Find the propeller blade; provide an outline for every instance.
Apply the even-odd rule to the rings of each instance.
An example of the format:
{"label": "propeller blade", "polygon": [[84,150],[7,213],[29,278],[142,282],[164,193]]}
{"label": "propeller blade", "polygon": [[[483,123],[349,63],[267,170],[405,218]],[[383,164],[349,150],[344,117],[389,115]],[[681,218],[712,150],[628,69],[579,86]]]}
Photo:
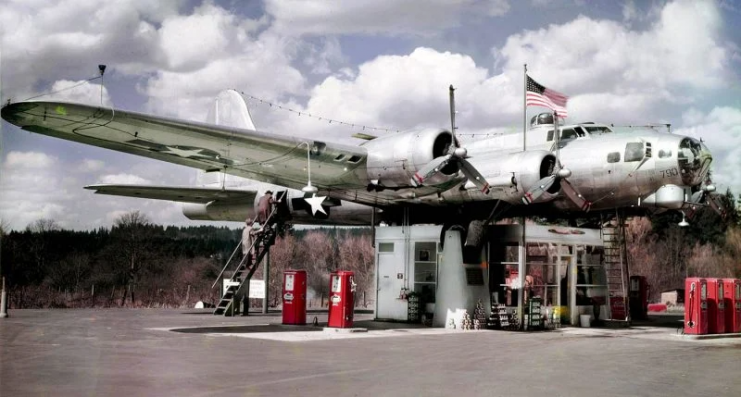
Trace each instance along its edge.
{"label": "propeller blade", "polygon": [[690,202],[694,204],[697,204],[701,202],[704,196],[704,190],[697,190],[699,191],[695,192],[691,195]]}
{"label": "propeller blade", "polygon": [[727,213],[722,202],[719,200],[719,196],[717,195],[716,195],[711,194],[707,195],[707,201],[710,206],[714,210],[724,219],[726,218]]}
{"label": "propeller blade", "polygon": [[453,156],[449,154],[434,159],[427,164],[414,174],[411,180],[412,186],[419,186],[423,185],[425,180],[433,175],[450,162]]}
{"label": "propeller blade", "polygon": [[584,198],[573,186],[566,178],[560,180],[561,185],[561,189],[565,194],[568,197],[583,211],[587,212],[590,210],[592,203]]}
{"label": "propeller blade", "polygon": [[556,179],[556,175],[550,175],[539,180],[536,185],[527,192],[522,198],[522,202],[526,205],[530,204],[536,200],[547,190],[552,186]]}
{"label": "propeller blade", "polygon": [[475,185],[480,188],[481,192],[485,194],[489,194],[490,190],[490,186],[486,180],[476,169],[472,164],[463,158],[457,158],[460,164],[460,168],[464,175]]}

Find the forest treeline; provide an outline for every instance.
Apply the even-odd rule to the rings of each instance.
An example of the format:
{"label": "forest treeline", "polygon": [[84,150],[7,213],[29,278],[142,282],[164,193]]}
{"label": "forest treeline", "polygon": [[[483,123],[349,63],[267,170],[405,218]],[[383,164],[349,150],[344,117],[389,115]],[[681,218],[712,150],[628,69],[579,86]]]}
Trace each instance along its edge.
{"label": "forest treeline", "polygon": [[[242,230],[215,226],[167,227],[153,224],[138,211],[121,215],[112,227],[86,231],[65,230],[49,219],[37,220],[22,231],[12,231],[3,235],[1,257],[2,273],[6,278],[11,308],[80,307],[193,307],[196,302],[218,303],[221,285],[211,288],[217,276],[241,239]],[[270,249],[270,306],[279,305],[283,270],[288,269],[307,269],[309,294],[313,306],[327,300],[329,272],[339,269],[355,271],[358,285],[358,304],[372,304],[374,255],[369,228],[319,228],[299,230],[289,229]],[[253,278],[263,279],[264,266],[260,266]],[[259,305],[261,301],[253,300],[252,305]]]}
{"label": "forest treeline", "polygon": [[[11,308],[78,307],[191,307],[198,301],[217,303],[220,296],[220,287],[211,288],[214,281],[241,238],[241,229],[213,226],[167,227],[153,224],[143,215],[136,211],[120,216],[111,228],[82,231],[63,230],[54,220],[39,219],[23,230],[1,233],[0,270],[5,277]],[[651,299],[657,300],[661,291],[682,287],[684,278],[690,276],[741,278],[741,224],[738,210],[732,210],[723,218],[709,208],[700,208],[691,218],[689,227],[678,227],[681,216],[676,210],[650,216],[630,218],[627,224],[628,250],[632,274],[645,275],[651,287]],[[329,272],[340,269],[355,271],[358,287],[357,304],[372,306],[375,298],[374,281],[374,253],[370,228],[318,228],[314,229],[289,229],[270,250],[270,306],[280,304],[282,273],[285,269],[307,269],[310,304],[316,307],[326,301]],[[724,197],[726,208],[737,208],[730,192]],[[263,279],[263,265],[253,278]]]}

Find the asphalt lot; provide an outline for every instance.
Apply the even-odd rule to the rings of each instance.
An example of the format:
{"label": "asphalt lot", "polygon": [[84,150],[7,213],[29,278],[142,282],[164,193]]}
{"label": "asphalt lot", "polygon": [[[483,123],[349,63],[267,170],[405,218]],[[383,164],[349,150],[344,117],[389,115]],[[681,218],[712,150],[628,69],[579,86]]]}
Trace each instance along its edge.
{"label": "asphalt lot", "polygon": [[[279,314],[227,318],[196,310],[110,309],[102,310],[13,310],[10,318],[0,319],[0,395],[5,396],[313,396],[596,396],[741,396],[741,339],[689,341],[677,337],[673,328],[643,326],[628,330],[565,328],[561,331],[532,333],[492,331],[455,331],[368,322],[373,315],[359,315],[360,324],[369,327],[369,332],[336,336],[312,327],[282,327]],[[326,316],[319,315],[318,321],[326,321]]]}

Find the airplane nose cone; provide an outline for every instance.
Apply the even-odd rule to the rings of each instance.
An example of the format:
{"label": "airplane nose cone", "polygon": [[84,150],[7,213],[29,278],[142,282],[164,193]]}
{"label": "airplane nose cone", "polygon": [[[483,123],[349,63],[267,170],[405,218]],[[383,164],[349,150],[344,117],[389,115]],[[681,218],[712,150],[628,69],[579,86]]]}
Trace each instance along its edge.
{"label": "airplane nose cone", "polygon": [[693,138],[686,137],[680,140],[678,151],[678,164],[684,185],[695,186],[700,184],[705,178],[712,162],[712,155],[706,145],[698,140]]}

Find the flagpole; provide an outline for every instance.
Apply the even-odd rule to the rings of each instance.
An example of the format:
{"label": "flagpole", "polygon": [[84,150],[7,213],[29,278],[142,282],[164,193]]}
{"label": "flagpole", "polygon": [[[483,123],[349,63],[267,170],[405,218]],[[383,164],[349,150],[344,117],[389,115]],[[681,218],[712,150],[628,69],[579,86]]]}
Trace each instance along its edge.
{"label": "flagpole", "polygon": [[523,151],[526,151],[526,142],[527,120],[527,116],[526,112],[527,104],[526,106],[527,100],[527,65],[525,62],[524,67],[524,80],[523,103]]}
{"label": "flagpole", "polygon": [[[524,310],[525,300],[524,302],[525,286],[526,258],[527,254],[526,245],[526,218],[524,215],[520,218],[521,228],[521,233],[518,254],[518,282],[517,310],[518,322],[520,329],[524,329]],[[523,103],[523,152],[525,152],[527,146],[526,142],[527,130],[527,115],[526,111],[527,105],[527,64],[524,64],[524,80]]]}

